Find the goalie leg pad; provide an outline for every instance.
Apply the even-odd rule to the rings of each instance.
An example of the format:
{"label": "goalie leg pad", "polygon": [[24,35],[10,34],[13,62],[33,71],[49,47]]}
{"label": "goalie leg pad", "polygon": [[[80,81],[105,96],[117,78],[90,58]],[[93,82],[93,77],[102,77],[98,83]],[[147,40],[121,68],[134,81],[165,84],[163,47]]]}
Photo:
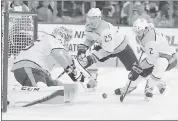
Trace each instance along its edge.
{"label": "goalie leg pad", "polygon": [[63,67],[65,71],[73,81],[84,81],[84,77],[81,72],[79,72],[76,68],[74,64],[74,60],[71,58],[66,50],[62,48],[56,48],[58,49],[53,49],[51,53],[52,55],[59,64]]}
{"label": "goalie leg pad", "polygon": [[52,55],[57,62],[58,62],[65,70],[68,66],[73,65],[73,63],[72,58],[71,58],[66,50],[62,48],[56,48],[58,49],[53,49],[51,52]]}
{"label": "goalie leg pad", "polygon": [[[32,85],[32,81],[35,81],[35,83],[40,82],[46,83],[47,73],[46,75],[43,71],[37,70],[39,69],[30,68],[28,69],[31,69],[31,73],[30,75],[27,71],[26,72],[24,68],[20,68],[13,71],[14,72],[14,76],[17,81],[23,86],[37,86],[33,84]],[[32,78],[29,77],[31,76]],[[34,80],[31,80],[32,79]]]}

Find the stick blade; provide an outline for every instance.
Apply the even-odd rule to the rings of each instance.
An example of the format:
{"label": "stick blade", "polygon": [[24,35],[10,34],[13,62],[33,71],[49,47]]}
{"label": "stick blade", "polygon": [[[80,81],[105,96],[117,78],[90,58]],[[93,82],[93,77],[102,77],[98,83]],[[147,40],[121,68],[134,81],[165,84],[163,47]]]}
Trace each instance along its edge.
{"label": "stick blade", "polygon": [[123,102],[125,96],[124,95],[124,94],[120,96],[120,101]]}

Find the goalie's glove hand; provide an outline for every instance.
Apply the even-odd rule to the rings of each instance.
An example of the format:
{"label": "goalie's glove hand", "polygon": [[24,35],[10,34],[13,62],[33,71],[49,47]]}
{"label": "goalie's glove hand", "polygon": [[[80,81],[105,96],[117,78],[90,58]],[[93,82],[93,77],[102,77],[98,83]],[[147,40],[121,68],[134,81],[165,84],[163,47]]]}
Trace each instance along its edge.
{"label": "goalie's glove hand", "polygon": [[133,81],[135,81],[143,71],[143,69],[137,64],[135,62],[131,70],[131,71],[128,76],[129,79]]}
{"label": "goalie's glove hand", "polygon": [[77,52],[78,50],[77,54],[78,58],[82,59],[83,58],[82,55],[83,57],[86,53],[86,51],[87,51],[89,47],[83,44],[79,44],[77,47]]}

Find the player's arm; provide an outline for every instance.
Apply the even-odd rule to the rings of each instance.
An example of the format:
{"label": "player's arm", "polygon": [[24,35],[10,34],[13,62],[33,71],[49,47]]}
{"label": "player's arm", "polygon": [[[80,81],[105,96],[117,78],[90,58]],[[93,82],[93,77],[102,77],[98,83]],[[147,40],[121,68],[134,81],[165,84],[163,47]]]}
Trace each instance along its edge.
{"label": "player's arm", "polygon": [[91,32],[86,32],[86,38],[83,44],[79,44],[77,48],[78,52],[77,55],[80,56],[81,56],[86,53],[87,50],[95,43],[93,39],[92,34]]}
{"label": "player's arm", "polygon": [[78,51],[77,55],[78,57],[82,55],[83,54],[85,54],[88,49],[95,43],[94,39],[93,30],[87,25],[85,25],[85,34],[86,38],[83,44],[79,44],[78,47]]}
{"label": "player's arm", "polygon": [[139,64],[138,66],[138,64],[134,64],[134,65],[130,73],[129,74],[129,80],[130,78],[133,82],[134,81],[141,75],[142,77],[146,77],[152,73],[153,69],[154,66],[150,60],[157,59],[158,57],[159,52],[157,47],[157,43],[155,41],[151,41],[147,43],[146,42],[145,49],[146,51],[145,52],[146,58],[142,60]]}
{"label": "player's arm", "polygon": [[87,50],[95,43],[93,35],[93,33],[90,29],[90,28],[86,26],[86,34],[85,32],[86,38],[83,44],[79,44],[77,48],[77,56],[78,60],[82,66],[86,68],[93,64],[94,62],[93,58],[91,56],[87,56],[86,53]]}

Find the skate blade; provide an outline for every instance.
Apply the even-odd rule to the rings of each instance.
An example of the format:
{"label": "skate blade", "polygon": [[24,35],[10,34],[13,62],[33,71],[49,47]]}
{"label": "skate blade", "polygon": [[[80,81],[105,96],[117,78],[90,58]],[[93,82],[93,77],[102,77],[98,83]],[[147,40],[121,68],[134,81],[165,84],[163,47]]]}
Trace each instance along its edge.
{"label": "skate blade", "polygon": [[145,101],[147,102],[151,101],[152,98],[148,97],[145,97]]}
{"label": "skate blade", "polygon": [[95,92],[96,91],[96,87],[94,88],[88,88],[88,92]]}

